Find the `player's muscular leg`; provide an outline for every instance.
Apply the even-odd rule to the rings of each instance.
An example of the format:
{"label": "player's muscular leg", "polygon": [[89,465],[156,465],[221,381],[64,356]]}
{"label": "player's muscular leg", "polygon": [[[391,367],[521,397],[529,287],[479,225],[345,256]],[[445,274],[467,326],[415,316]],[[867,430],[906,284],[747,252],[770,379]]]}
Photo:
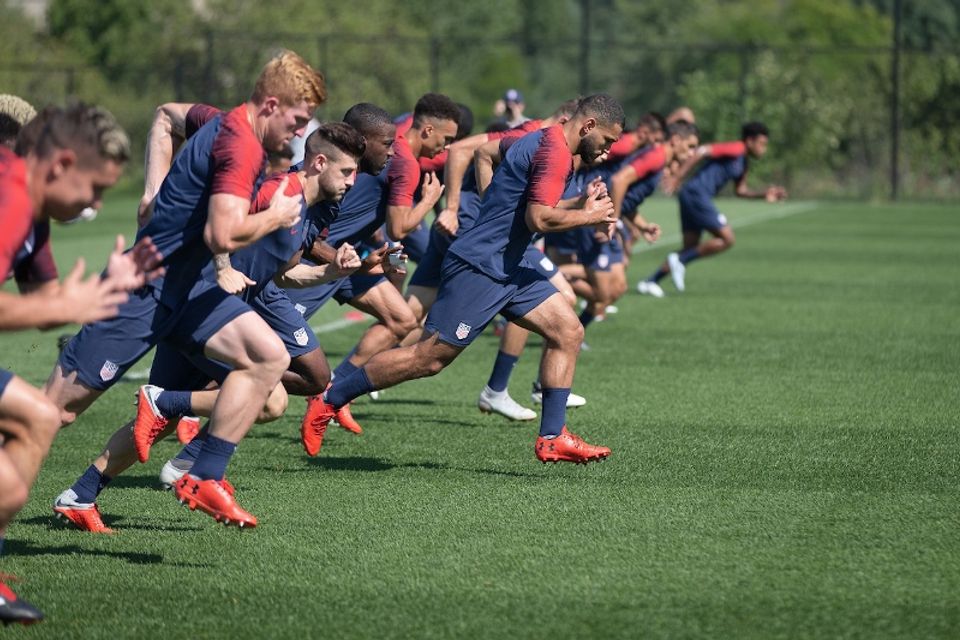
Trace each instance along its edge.
{"label": "player's muscular leg", "polygon": [[518,357],[522,354],[529,336],[530,331],[512,322],[508,322],[505,327],[500,343],[499,350],[506,354]]}
{"label": "player's muscular leg", "polygon": [[564,274],[559,271],[552,275],[549,281],[560,292],[571,307],[575,306],[577,301],[577,294]]}
{"label": "player's muscular leg", "polygon": [[607,272],[592,270],[588,271],[588,280],[592,286],[595,293],[595,299],[591,302],[592,312],[595,315],[602,314],[608,305],[613,303],[616,298],[617,283],[613,271]]}
{"label": "player's muscular leg", "polygon": [[7,385],[0,400],[0,431],[3,435],[3,449],[23,484],[28,488],[33,485],[43,461],[61,424],[59,409],[38,389],[17,377],[13,377]]}
{"label": "player's muscular leg", "polygon": [[[288,398],[287,393],[282,384],[277,384],[271,392],[255,420],[257,424],[273,421],[281,417],[286,409]],[[191,407],[194,414],[199,417],[212,417],[221,389],[209,389],[201,391],[191,392]]]}
{"label": "player's muscular leg", "polygon": [[370,360],[364,367],[370,382],[379,390],[410,380],[436,375],[452,362],[462,352],[463,348],[447,344],[439,340],[439,334],[433,334],[425,337],[415,345],[389,350],[379,354]]}
{"label": "player's muscular leg", "polygon": [[60,411],[61,426],[66,426],[73,423],[77,417],[98,399],[103,392],[86,387],[77,378],[77,372],[65,373],[58,362],[54,368],[47,381],[42,388],[44,393]]}
{"label": "player's muscular leg", "polygon": [[405,337],[401,342],[401,346],[409,346],[419,341],[422,336],[422,325],[429,311],[436,299],[438,289],[431,287],[426,287],[418,285],[409,285],[407,288],[407,293],[405,297],[407,303],[417,320],[418,326]]}
{"label": "player's muscular leg", "polygon": [[516,320],[517,324],[541,335],[545,339],[540,377],[543,388],[570,388],[572,385],[577,355],[583,340],[583,328],[572,308],[566,303],[561,294],[556,293],[529,312],[522,318]]}
{"label": "player's muscular leg", "polygon": [[418,327],[417,319],[412,310],[396,288],[388,282],[383,281],[366,292],[350,300],[351,305],[360,310],[369,313],[378,319],[378,323],[370,327],[361,338],[354,353],[350,358],[350,362],[357,367],[363,366],[370,358],[397,345],[410,333]]}
{"label": "player's muscular leg", "polygon": [[[115,432],[108,441],[104,449],[93,464],[103,475],[113,478],[118,476],[138,461],[136,448],[132,433],[133,421],[130,421]],[[175,430],[176,422],[172,420],[157,437],[157,441],[167,437]]]}
{"label": "player's muscular leg", "polygon": [[315,350],[292,359],[289,369],[283,374],[282,381],[283,386],[289,394],[300,396],[312,396],[323,392],[331,380],[331,371],[327,360],[321,348]]}
{"label": "player's muscular leg", "polygon": [[256,313],[248,312],[237,317],[228,323],[206,342],[205,352],[207,356],[223,361],[232,366],[233,370],[225,379],[211,414],[210,433],[219,438],[236,443],[245,435],[260,413],[274,387],[278,385],[283,373],[289,366],[290,358],[279,338]]}
{"label": "player's muscular leg", "polygon": [[698,250],[701,258],[728,250],[734,245],[735,237],[732,229],[729,225],[715,230],[709,230],[713,237],[700,245]]}
{"label": "player's muscular leg", "polygon": [[29,494],[29,489],[17,470],[10,455],[6,452],[4,448],[0,448],[0,537],[4,533],[7,525],[10,521],[22,508],[26,504]]}

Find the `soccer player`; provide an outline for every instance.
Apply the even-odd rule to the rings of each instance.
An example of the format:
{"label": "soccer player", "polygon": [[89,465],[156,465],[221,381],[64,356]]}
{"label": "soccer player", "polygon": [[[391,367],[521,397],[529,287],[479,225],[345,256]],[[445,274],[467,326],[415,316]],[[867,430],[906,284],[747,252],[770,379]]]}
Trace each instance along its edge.
{"label": "soccer player", "polygon": [[[313,221],[307,216],[308,207],[320,201],[339,201],[352,183],[365,142],[358,132],[344,123],[324,123],[308,137],[305,144],[306,162],[299,172],[272,175],[260,188],[250,212],[256,213],[268,207],[275,191],[285,184],[287,195],[301,198],[302,221],[290,229],[279,229],[228,258],[248,283],[241,296],[274,330],[284,343],[291,358],[290,370],[284,374],[284,386],[292,393],[306,395],[321,392],[329,381],[329,368],[312,332],[274,281],[287,286],[308,286],[338,277],[360,266],[359,259],[349,244],[342,245],[334,263],[314,268],[299,261],[309,224],[328,225],[328,220]],[[108,483],[139,459],[145,463],[151,443],[167,431],[168,422],[183,415],[210,416],[219,392],[206,389],[211,381],[222,383],[228,369],[200,355],[178,353],[170,344],[160,343],[153,363],[150,385],[142,387],[138,395],[137,419],[120,428],[111,438],[103,452],[70,488],[60,494],[54,504],[54,512],[84,530],[101,533],[112,532],[103,522],[95,499]],[[175,458],[164,465],[161,480],[171,486],[189,471],[209,434],[204,430]],[[272,393],[257,422],[278,418],[286,407],[286,396],[279,387]],[[219,276],[212,264],[203,274],[209,281],[216,281]]]}
{"label": "soccer player", "polygon": [[202,272],[216,253],[232,253],[281,228],[291,228],[300,221],[300,198],[288,196],[279,188],[265,211],[248,216],[256,185],[263,170],[267,150],[281,150],[308,121],[313,110],[326,98],[323,78],[293,52],[284,52],[266,64],[248,101],[209,122],[185,143],[160,187],[149,222],[138,232],[138,237],[151,236],[164,256],[167,275],[136,291],[114,320],[87,324],[66,346],[46,385],[46,393],[63,412],[65,423],[87,408],[151,348],[162,340],[231,365],[211,414],[209,435],[190,473],[175,485],[175,493],[221,522],[256,526],[256,517],[242,509],[221,484],[229,460],[289,364],[289,357],[279,338],[247,304],[205,279]]}
{"label": "soccer player", "polygon": [[649,112],[640,117],[635,130],[624,133],[618,141],[611,147],[605,162],[609,163],[624,159],[644,147],[662,142],[666,134],[667,123],[659,113]]}
{"label": "soccer player", "polygon": [[[760,159],[766,153],[769,140],[769,131],[763,123],[751,122],[743,125],[740,141],[710,144],[699,147],[680,167],[677,174],[663,180],[664,191],[670,193],[678,191],[683,242],[682,251],[669,254],[666,262],[646,279],[648,283],[656,284],[669,273],[677,290],[684,292],[686,265],[697,259],[711,256],[729,250],[734,244],[734,233],[726,218],[717,209],[712,200],[728,182],[734,182],[736,197],[766,200],[771,203],[784,200],[788,194],[782,186],[771,185],[762,191],[753,191],[747,186],[748,158]],[[658,290],[662,296],[662,289],[644,285],[641,292],[656,296]],[[701,236],[705,230],[713,237],[701,244]],[[684,183],[685,178],[702,162],[701,167]]]}
{"label": "soccer player", "polygon": [[[36,258],[46,254],[35,247],[48,245],[49,237],[37,238],[37,225],[52,219],[65,222],[78,216],[86,206],[99,206],[103,192],[117,181],[129,156],[129,140],[109,113],[97,107],[77,105],[64,109],[48,107],[21,132],[18,146],[22,159],[5,147],[0,147],[0,224],[4,231],[0,240],[0,270],[5,280],[11,273],[18,281],[37,268]],[[22,295],[0,291],[0,329],[48,328],[74,322],[91,322],[116,315],[118,306],[126,300],[128,291],[142,286],[155,272],[161,258],[148,238],[143,238],[130,253],[123,254],[123,240],[120,236],[103,274],[83,279],[84,262],[81,258],[62,283],[58,283],[52,261],[41,269],[53,276],[41,286],[26,290]],[[38,390],[10,372],[0,369],[0,548],[8,523],[27,501],[28,494],[60,424],[60,410]],[[43,620],[41,612],[19,598],[0,579],[0,621],[27,623]]]}
{"label": "soccer player", "polygon": [[437,300],[429,313],[423,339],[415,345],[390,350],[377,355],[352,374],[336,379],[323,396],[322,420],[330,421],[338,407],[367,392],[440,372],[456,358],[497,314],[502,312],[523,326],[543,335],[547,344],[541,366],[544,406],[540,434],[534,449],[539,460],[584,463],[609,456],[609,448],[590,445],[564,427],[567,401],[583,330],[569,305],[551,284],[524,263],[524,254],[534,234],[590,225],[613,226],[613,203],[596,193],[589,194],[580,210],[557,209],[576,154],[590,161],[602,156],[623,130],[623,109],[613,98],[600,94],[583,99],[569,122],[528,134],[510,148],[484,198],[477,223],[458,237],[448,250]]}

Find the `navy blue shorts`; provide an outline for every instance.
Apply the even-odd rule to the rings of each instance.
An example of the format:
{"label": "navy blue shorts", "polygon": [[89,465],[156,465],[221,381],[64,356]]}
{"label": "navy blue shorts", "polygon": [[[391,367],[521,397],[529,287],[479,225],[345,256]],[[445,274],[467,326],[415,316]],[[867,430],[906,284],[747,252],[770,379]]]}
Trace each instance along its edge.
{"label": "navy blue shorts", "polygon": [[331,299],[335,300],[341,305],[348,303],[352,299],[365,293],[387,279],[382,275],[354,275],[320,285],[311,287],[297,289],[293,288],[285,290],[296,311],[304,318],[309,319],[318,311],[321,306]]}
{"label": "navy blue shorts", "polygon": [[78,380],[87,387],[98,390],[107,390],[132,366],[155,345],[165,340],[188,353],[201,353],[208,339],[236,317],[252,311],[250,307],[240,299],[227,293],[214,283],[203,281],[194,286],[185,302],[174,310],[159,301],[161,292],[148,285],[131,293],[128,301],[121,305],[117,317],[83,326],[79,333],[67,344],[60,356],[59,363],[65,374],[76,371]]}
{"label": "navy blue shorts", "polygon": [[680,205],[681,228],[685,232],[718,231],[728,224],[726,217],[719,213],[711,198],[707,194],[689,190],[681,190],[678,198]]}
{"label": "navy blue shorts", "polygon": [[433,288],[440,287],[442,264],[448,248],[455,239],[438,231],[435,227],[431,227],[429,243],[422,259],[417,262],[417,267],[410,279],[409,285]]}
{"label": "navy blue shorts", "polygon": [[614,264],[623,263],[624,259],[623,248],[616,234],[609,242],[603,242],[596,239],[592,228],[582,228],[581,233],[581,246],[578,252],[578,261],[586,268],[594,271],[609,272]]}
{"label": "navy blue shorts", "polygon": [[562,255],[568,256],[576,254],[579,248],[579,234],[577,229],[572,229],[564,232],[548,233],[544,235],[545,246],[553,250]]}
{"label": "navy blue shorts", "polygon": [[14,374],[6,369],[0,368],[0,398],[1,398],[7,386],[14,376]]}
{"label": "navy blue shorts", "polygon": [[556,288],[538,272],[522,263],[509,282],[494,280],[454,254],[448,253],[443,265],[443,277],[436,299],[426,319],[425,328],[428,333],[438,333],[442,342],[461,347],[467,347],[497,314],[501,313],[509,319],[516,319],[524,316],[557,292]]}
{"label": "navy blue shorts", "polygon": [[320,345],[314,333],[307,323],[307,319],[297,310],[285,291],[270,282],[250,304],[251,308],[263,318],[282,340],[290,357],[295,358],[319,349]]}
{"label": "navy blue shorts", "polygon": [[166,389],[185,391],[197,391],[205,389],[211,381],[221,384],[232,369],[228,365],[195,353],[185,353],[170,344],[161,342],[156,349],[149,377],[149,383]]}
{"label": "navy blue shorts", "polygon": [[557,272],[557,267],[550,258],[545,255],[544,252],[535,246],[531,245],[525,251],[523,258],[525,266],[535,270],[548,280],[554,276]]}

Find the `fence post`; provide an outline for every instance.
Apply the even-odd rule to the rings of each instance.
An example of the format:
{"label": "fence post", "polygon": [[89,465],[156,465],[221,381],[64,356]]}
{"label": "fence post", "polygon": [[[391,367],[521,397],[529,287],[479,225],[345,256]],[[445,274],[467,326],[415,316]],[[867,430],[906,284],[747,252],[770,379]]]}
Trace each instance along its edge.
{"label": "fence post", "polygon": [[893,33],[891,73],[892,77],[891,108],[891,200],[896,201],[899,197],[899,189],[900,175],[899,168],[900,126],[900,96],[901,32],[902,0],[894,0],[893,9]]}
{"label": "fence post", "polygon": [[429,42],[429,55],[430,81],[431,91],[437,93],[440,91],[440,39],[432,35]]}

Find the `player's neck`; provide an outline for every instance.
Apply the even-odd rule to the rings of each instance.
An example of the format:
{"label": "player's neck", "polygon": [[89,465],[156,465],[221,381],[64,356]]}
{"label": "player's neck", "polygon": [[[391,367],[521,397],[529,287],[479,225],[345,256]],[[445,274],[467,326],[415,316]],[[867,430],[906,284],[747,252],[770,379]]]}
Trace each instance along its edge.
{"label": "player's neck", "polygon": [[582,123],[580,121],[570,120],[565,123],[562,126],[563,133],[567,148],[568,148],[571,154],[575,154],[580,142],[580,135],[579,131]]}
{"label": "player's neck", "polygon": [[45,182],[43,175],[49,168],[46,164],[41,161],[33,154],[29,154],[24,160],[26,167],[26,184],[28,193],[32,207],[32,215],[35,221],[41,221],[43,217],[42,213],[45,199],[43,186]]}
{"label": "player's neck", "polygon": [[265,119],[257,117],[260,111],[260,107],[249,101],[245,103],[245,111],[247,120],[259,141],[263,143],[265,137],[266,125]]}
{"label": "player's neck", "polygon": [[304,199],[308,205],[312,205],[319,199],[320,191],[318,174],[315,176],[307,176],[306,171],[302,170],[294,174],[295,178],[300,181],[302,190],[304,195]]}
{"label": "player's neck", "polygon": [[412,152],[415,158],[419,158],[422,150],[422,145],[421,130],[412,127],[405,132],[404,132],[403,136]]}

